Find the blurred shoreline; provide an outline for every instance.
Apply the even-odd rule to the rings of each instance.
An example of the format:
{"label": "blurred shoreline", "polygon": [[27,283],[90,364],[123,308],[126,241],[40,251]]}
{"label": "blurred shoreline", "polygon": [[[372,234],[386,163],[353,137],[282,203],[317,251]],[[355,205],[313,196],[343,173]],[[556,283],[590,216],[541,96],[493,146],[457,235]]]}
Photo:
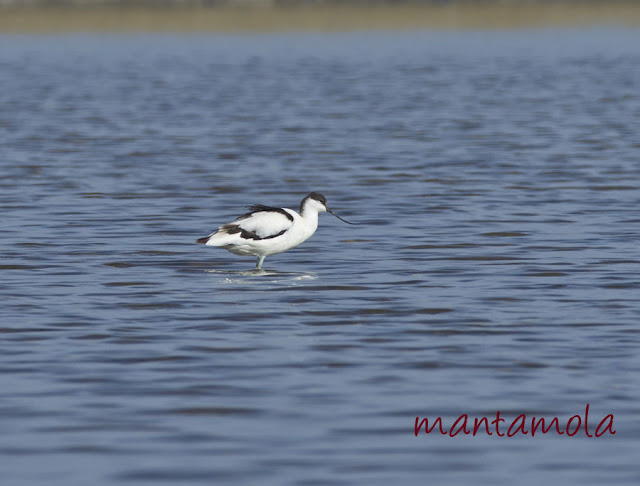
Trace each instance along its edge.
{"label": "blurred shoreline", "polygon": [[543,2],[522,0],[463,2],[346,2],[340,4],[333,2],[279,2],[271,0],[245,0],[214,2],[184,0],[159,6],[142,1],[127,3],[98,0],[73,0],[62,2],[0,0],[0,33],[128,32],[262,32],[438,29],[497,29],[575,27],[613,25],[640,27],[640,3],[620,0],[583,2],[573,1]]}

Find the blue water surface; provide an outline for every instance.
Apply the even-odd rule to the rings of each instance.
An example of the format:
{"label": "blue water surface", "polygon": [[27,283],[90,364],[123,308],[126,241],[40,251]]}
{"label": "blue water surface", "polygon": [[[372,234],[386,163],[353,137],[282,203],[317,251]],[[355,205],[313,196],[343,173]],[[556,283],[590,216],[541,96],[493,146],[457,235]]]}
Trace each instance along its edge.
{"label": "blue water surface", "polygon": [[[517,484],[638,484],[640,333],[640,216],[640,33],[612,28],[540,31],[245,35],[13,35],[0,37],[0,213],[2,217],[2,259],[0,263],[0,446],[2,483],[9,485],[260,485]],[[295,208],[308,192],[321,191],[338,214],[362,224],[352,227],[323,214],[316,234],[298,249],[266,259],[264,273],[253,273],[254,260],[193,243],[255,203]],[[513,436],[414,434],[415,418],[441,418],[447,426],[462,414],[493,419],[498,409],[509,422],[520,414],[566,421],[589,405],[590,434],[605,415],[612,414],[616,435],[517,434]]]}

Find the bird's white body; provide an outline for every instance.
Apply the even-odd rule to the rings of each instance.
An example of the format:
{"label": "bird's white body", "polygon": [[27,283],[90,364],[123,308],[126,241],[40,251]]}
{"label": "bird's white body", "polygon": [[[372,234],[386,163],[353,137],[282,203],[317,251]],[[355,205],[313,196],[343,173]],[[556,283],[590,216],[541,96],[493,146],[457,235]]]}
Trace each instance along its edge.
{"label": "bird's white body", "polygon": [[318,213],[314,211],[306,211],[303,216],[288,208],[281,208],[292,217],[293,222],[280,213],[267,211],[260,211],[252,213],[250,217],[232,222],[242,229],[259,235],[268,236],[284,232],[278,236],[260,239],[248,238],[241,232],[231,234],[221,228],[209,237],[205,245],[210,246],[222,247],[235,254],[240,255],[268,256],[284,252],[301,244],[315,233],[318,225]]}
{"label": "bird's white body", "polygon": [[258,205],[250,207],[251,212],[241,216],[232,222],[221,226],[214,232],[205,238],[201,238],[196,242],[211,246],[220,247],[238,255],[252,255],[258,257],[256,268],[260,269],[265,257],[284,252],[301,244],[314,234],[318,226],[318,213],[328,211],[326,204],[326,198],[318,193],[311,193],[302,200],[300,207],[300,214],[289,208],[280,208]]}

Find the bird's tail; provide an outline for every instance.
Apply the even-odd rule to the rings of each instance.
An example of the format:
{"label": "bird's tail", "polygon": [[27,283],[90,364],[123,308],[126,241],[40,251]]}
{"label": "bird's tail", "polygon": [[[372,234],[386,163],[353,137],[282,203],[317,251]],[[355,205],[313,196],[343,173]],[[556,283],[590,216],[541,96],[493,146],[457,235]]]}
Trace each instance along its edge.
{"label": "bird's tail", "polygon": [[236,240],[235,235],[230,235],[225,232],[217,231],[205,237],[196,240],[196,243],[200,244],[204,244],[208,246],[225,247],[226,245],[234,243]]}

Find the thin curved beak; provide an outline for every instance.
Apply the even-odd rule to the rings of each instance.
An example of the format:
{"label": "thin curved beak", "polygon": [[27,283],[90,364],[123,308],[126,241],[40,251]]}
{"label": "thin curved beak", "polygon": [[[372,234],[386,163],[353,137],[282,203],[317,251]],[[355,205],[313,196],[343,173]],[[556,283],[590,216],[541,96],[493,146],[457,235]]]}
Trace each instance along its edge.
{"label": "thin curved beak", "polygon": [[347,221],[339,216],[329,209],[327,207],[326,211],[342,221],[348,224],[355,225],[359,223],[354,223]]}

